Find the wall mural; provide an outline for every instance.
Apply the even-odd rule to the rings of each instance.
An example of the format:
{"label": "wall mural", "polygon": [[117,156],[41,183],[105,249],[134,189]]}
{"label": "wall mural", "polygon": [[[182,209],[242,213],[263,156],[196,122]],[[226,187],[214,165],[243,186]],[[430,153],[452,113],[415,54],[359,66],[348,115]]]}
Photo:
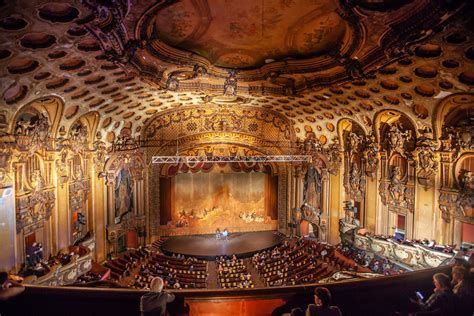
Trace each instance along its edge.
{"label": "wall mural", "polygon": [[134,210],[134,201],[133,192],[132,181],[130,173],[127,169],[121,169],[116,178],[114,190],[115,198],[115,225],[121,222],[122,218],[125,214]]}

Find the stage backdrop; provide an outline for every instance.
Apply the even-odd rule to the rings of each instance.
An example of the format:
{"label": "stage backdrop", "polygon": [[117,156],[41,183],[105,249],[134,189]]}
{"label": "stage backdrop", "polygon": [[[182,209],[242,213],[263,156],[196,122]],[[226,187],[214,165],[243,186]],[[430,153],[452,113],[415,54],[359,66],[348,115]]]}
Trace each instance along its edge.
{"label": "stage backdrop", "polygon": [[167,235],[202,234],[214,233],[218,227],[221,231],[226,228],[231,232],[277,230],[277,178],[264,173],[256,172],[224,173],[219,171],[204,173],[181,173],[171,178],[162,178],[160,182],[161,202],[161,229],[166,231]]}

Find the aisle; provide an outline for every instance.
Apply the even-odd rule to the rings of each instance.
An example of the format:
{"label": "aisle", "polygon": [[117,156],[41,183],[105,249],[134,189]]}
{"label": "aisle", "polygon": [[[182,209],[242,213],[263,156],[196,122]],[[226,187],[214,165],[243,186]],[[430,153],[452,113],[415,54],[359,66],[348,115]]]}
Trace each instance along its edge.
{"label": "aisle", "polygon": [[255,288],[261,288],[266,287],[260,278],[258,270],[254,267],[251,261],[251,258],[247,258],[243,260],[247,268],[247,270],[252,276],[252,278]]}
{"label": "aisle", "polygon": [[216,262],[214,261],[208,261],[207,270],[208,268],[207,287],[207,288],[212,289],[220,288],[219,287],[217,276],[217,273],[216,268],[217,270]]}

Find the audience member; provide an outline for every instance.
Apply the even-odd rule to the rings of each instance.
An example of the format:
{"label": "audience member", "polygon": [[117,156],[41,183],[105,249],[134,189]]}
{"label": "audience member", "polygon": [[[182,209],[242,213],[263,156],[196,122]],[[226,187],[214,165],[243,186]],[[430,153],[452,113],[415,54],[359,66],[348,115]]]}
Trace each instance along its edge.
{"label": "audience member", "polygon": [[167,303],[171,302],[175,299],[174,295],[163,291],[164,284],[162,278],[156,277],[151,281],[150,288],[150,292],[142,296],[140,302],[140,308],[141,316],[166,316],[166,307]]}
{"label": "audience member", "polygon": [[443,273],[436,273],[433,277],[433,283],[435,286],[433,293],[424,303],[420,297],[416,300],[411,299],[412,302],[415,303],[420,311],[416,313],[409,315],[415,315],[417,316],[434,314],[439,316],[444,315],[448,316],[451,315],[455,315],[455,299],[452,290],[451,290],[449,277]]}
{"label": "audience member", "polygon": [[467,270],[462,266],[454,266],[452,269],[452,278],[453,292],[457,299],[457,309],[458,315],[472,315],[472,311],[474,311],[474,289],[472,285],[469,281],[467,277]]}
{"label": "audience member", "polygon": [[342,314],[340,310],[337,306],[331,306],[331,301],[332,299],[330,291],[324,287],[317,287],[314,292],[314,300],[315,304],[308,305],[306,312],[306,316],[341,316]]}
{"label": "audience member", "polygon": [[9,299],[22,293],[25,289],[22,285],[16,282],[9,279],[8,277],[8,273],[4,272],[0,272],[0,286],[1,284],[0,293],[0,301],[5,301]]}

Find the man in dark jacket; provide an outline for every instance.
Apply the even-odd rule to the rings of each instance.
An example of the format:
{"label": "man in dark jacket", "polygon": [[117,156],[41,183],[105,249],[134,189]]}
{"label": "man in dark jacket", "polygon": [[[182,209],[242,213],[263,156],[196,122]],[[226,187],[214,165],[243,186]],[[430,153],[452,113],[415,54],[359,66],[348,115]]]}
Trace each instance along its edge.
{"label": "man in dark jacket", "polygon": [[141,316],[166,316],[166,307],[167,303],[171,302],[176,298],[172,293],[163,292],[163,281],[160,277],[156,277],[151,281],[150,286],[150,292],[142,296],[140,302],[140,308]]}

